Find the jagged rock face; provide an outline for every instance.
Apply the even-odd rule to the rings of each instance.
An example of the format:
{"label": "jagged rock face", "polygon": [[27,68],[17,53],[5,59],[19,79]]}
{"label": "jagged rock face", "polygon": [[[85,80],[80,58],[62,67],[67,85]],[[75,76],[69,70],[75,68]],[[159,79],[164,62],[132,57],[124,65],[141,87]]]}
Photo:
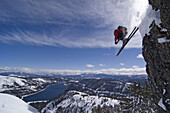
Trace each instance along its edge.
{"label": "jagged rock face", "polygon": [[162,27],[167,29],[168,30],[167,35],[168,37],[166,38],[170,39],[170,1],[168,0],[149,0],[149,4],[151,4],[153,8],[153,9],[158,10],[159,9],[160,10],[160,14],[162,23]]}
{"label": "jagged rock face", "polygon": [[[163,99],[162,103],[166,106],[166,110],[168,111],[164,111],[162,108],[162,112],[170,112],[170,41],[165,41],[167,42],[160,43],[159,40],[160,38],[164,38],[167,40],[169,40],[170,38],[170,4],[169,0],[149,0],[149,3],[152,5],[153,9],[160,10],[161,26],[163,28],[158,27],[155,23],[154,20],[150,27],[151,28],[150,33],[149,35],[145,35],[144,39],[143,40],[143,55],[145,60],[147,64],[146,66],[146,70],[148,74],[148,78],[153,89],[155,101],[155,103],[159,104],[158,103],[161,98]],[[167,30],[162,30],[162,28],[168,29]]]}

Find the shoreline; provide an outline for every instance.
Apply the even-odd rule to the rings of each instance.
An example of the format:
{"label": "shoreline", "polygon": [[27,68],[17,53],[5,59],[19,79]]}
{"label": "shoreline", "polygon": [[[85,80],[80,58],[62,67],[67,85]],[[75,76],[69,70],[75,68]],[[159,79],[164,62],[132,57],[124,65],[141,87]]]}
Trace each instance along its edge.
{"label": "shoreline", "polygon": [[50,100],[43,100],[41,101],[33,101],[27,102],[28,104],[40,102],[48,102]]}
{"label": "shoreline", "polygon": [[41,90],[34,93],[33,93],[26,95],[22,96],[21,99],[23,100],[24,97],[26,97],[36,94],[45,90],[49,85],[46,86],[46,87]]}

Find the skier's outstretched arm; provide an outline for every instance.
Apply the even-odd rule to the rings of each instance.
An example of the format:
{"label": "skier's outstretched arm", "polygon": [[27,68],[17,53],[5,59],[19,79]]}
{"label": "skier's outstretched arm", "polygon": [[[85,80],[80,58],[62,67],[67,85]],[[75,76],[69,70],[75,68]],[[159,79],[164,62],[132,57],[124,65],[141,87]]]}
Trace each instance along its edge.
{"label": "skier's outstretched arm", "polygon": [[115,44],[117,44],[119,42],[118,35],[117,33],[115,36]]}
{"label": "skier's outstretched arm", "polygon": [[120,41],[118,40],[119,39],[115,40],[115,44],[116,44]]}

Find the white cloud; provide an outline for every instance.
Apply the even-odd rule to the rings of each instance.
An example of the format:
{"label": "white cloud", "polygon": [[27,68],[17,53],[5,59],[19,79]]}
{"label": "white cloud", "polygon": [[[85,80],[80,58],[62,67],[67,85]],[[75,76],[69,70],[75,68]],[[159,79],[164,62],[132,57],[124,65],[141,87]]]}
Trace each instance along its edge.
{"label": "white cloud", "polygon": [[[82,1],[67,0],[57,1],[56,0],[44,1],[39,2],[34,0],[30,1],[26,0],[14,1],[18,3],[14,3],[7,0],[0,3],[0,22],[4,24],[7,23],[15,23],[19,21],[21,24],[24,23],[32,25],[41,25],[45,24],[54,25],[70,26],[74,27],[78,26],[79,28],[87,26],[87,22],[92,26],[89,28],[96,28],[96,30],[88,36],[70,36],[70,32],[60,31],[63,33],[55,35],[55,33],[49,36],[49,35],[43,33],[27,32],[28,33],[22,32],[7,32],[7,34],[0,35],[0,41],[6,42],[13,41],[17,41],[21,43],[43,45],[58,46],[58,45],[62,46],[71,47],[100,47],[104,48],[109,47],[120,47],[122,44],[113,45],[113,38],[112,34],[113,30],[119,25],[127,26],[129,33],[134,27],[139,25],[144,14],[149,0],[135,0],[117,1],[109,0],[105,1],[101,0],[95,1],[90,0]],[[127,46],[129,48],[138,48],[142,47],[142,39],[138,31],[135,38],[134,36]],[[97,28],[102,28],[102,31],[97,31]]]}
{"label": "white cloud", "polygon": [[102,64],[99,64],[100,67],[104,67],[106,65]]}
{"label": "white cloud", "polygon": [[[0,3],[0,6],[4,6],[0,7],[1,11],[1,16],[0,20],[4,19],[8,19],[5,21],[14,21],[16,20],[11,18],[16,18],[21,20],[21,21],[34,23],[35,21],[38,22],[53,23],[57,23],[59,22],[55,19],[59,17],[63,19],[70,20],[76,19],[77,20],[82,20],[80,19],[87,20],[99,19],[103,22],[98,25],[96,24],[98,26],[105,26],[109,25],[110,26],[114,24],[112,23],[120,24],[129,25],[127,26],[134,25],[130,27],[134,27],[137,22],[140,23],[142,14],[145,12],[145,9],[149,1],[145,0],[140,1],[136,0],[116,1],[111,0],[103,1],[104,0],[93,1],[89,0],[83,1],[76,1],[72,0],[68,1],[67,0],[57,1],[56,0],[44,1],[38,2],[40,1],[33,1],[23,0],[21,1],[14,1],[18,4],[13,5],[11,1],[4,1]],[[4,7],[8,6],[8,8]]]}
{"label": "white cloud", "polygon": [[[117,75],[137,75],[146,74],[146,70],[145,68],[141,68],[137,66],[133,66],[133,68],[122,68],[118,69],[112,68],[108,69],[94,70],[83,70],[85,71],[77,70],[37,70],[26,68],[16,68],[4,67],[0,67],[0,71],[1,73],[6,72],[23,72],[32,74],[43,75],[48,75],[52,74],[61,75],[76,75],[85,74],[83,73],[88,74],[102,74]],[[88,65],[91,67],[93,67],[93,65]]]}
{"label": "white cloud", "polygon": [[93,68],[95,66],[91,64],[87,64],[86,67]]}
{"label": "white cloud", "polygon": [[143,58],[143,56],[144,55],[140,54],[136,57],[139,58]]}
{"label": "white cloud", "polygon": [[122,66],[126,64],[122,63],[120,63],[121,66],[122,64]]}
{"label": "white cloud", "polygon": [[135,68],[133,69],[138,69],[140,67],[135,65],[131,67]]}

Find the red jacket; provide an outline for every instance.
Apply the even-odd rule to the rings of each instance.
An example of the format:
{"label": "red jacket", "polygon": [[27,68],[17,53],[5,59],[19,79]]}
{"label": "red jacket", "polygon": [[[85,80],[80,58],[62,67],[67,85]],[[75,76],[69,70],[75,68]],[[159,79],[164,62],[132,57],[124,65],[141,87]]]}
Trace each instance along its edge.
{"label": "red jacket", "polygon": [[115,43],[116,45],[119,41],[118,36],[120,33],[123,33],[122,30],[120,30],[116,29],[114,32],[115,38]]}

